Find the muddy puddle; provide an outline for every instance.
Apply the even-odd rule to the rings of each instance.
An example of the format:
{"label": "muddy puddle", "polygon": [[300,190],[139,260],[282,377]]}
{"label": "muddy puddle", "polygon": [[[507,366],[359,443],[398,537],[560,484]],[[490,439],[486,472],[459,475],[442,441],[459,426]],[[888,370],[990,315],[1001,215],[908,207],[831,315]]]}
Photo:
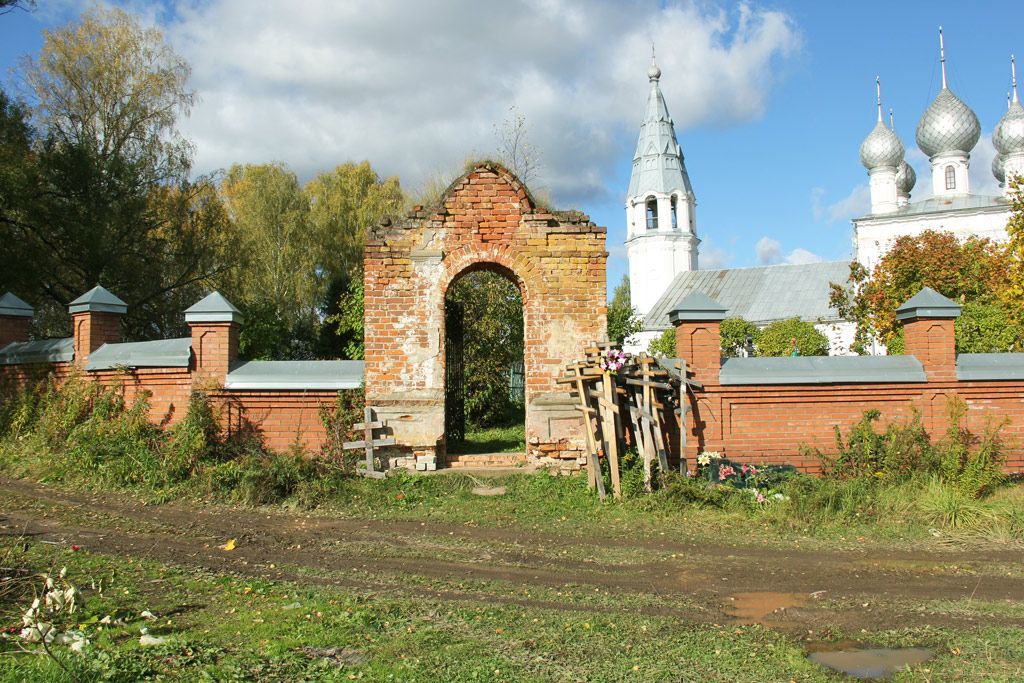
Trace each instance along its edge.
{"label": "muddy puddle", "polygon": [[766,591],[760,592],[750,592],[736,593],[729,598],[730,603],[726,605],[726,611],[736,622],[744,624],[762,624],[769,619],[776,620],[784,617],[786,610],[802,606],[810,600],[811,595],[802,593],[789,593]]}
{"label": "muddy puddle", "polygon": [[810,660],[822,666],[859,679],[870,680],[884,679],[911,666],[925,662],[933,656],[933,652],[923,648],[873,648],[860,643],[847,641],[845,642],[812,644],[808,646]]}

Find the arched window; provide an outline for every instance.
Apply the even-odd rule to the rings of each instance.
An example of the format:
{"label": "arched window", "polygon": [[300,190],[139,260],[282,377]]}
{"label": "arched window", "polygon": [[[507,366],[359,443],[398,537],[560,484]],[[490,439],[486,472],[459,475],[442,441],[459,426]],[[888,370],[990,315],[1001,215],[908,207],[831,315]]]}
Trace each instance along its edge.
{"label": "arched window", "polygon": [[652,197],[647,200],[646,204],[647,226],[648,230],[658,230],[658,215],[657,200]]}
{"label": "arched window", "polygon": [[677,198],[674,194],[671,198],[671,227],[674,231],[678,229],[677,210]]}
{"label": "arched window", "polygon": [[946,190],[951,190],[956,189],[956,180],[955,169],[953,165],[948,165],[945,169],[945,184]]}

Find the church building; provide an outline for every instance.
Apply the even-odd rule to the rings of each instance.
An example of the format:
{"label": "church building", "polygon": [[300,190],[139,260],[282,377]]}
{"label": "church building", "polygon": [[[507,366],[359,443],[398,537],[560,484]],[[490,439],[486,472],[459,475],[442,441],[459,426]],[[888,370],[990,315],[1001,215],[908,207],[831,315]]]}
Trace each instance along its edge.
{"label": "church building", "polygon": [[[762,327],[779,320],[797,317],[814,325],[829,338],[831,355],[849,354],[855,325],[842,319],[829,305],[830,283],[845,283],[849,272],[849,260],[699,271],[699,240],[696,216],[696,199],[659,82],[662,75],[653,58],[648,73],[651,88],[634,158],[626,206],[627,249],[632,305],[643,321],[643,329],[625,345],[630,352],[645,351],[650,342],[672,326],[668,316],[681,299],[698,291],[725,306],[729,317],[741,317]],[[971,235],[1005,241],[1009,210],[1007,177],[1024,174],[1024,109],[1018,100],[1014,65],[1011,58],[1012,92],[1007,111],[995,128],[992,141],[997,151],[991,170],[1004,189],[1002,197],[971,194],[968,174],[970,154],[980,138],[981,127],[976,114],[947,87],[944,47],[940,28],[940,61],[942,68],[942,89],[920,119],[915,141],[930,160],[932,197],[914,202],[910,198],[916,183],[915,172],[904,159],[905,148],[891,125],[883,121],[880,84],[877,80],[876,123],[860,147],[860,158],[868,173],[871,202],[870,214],[853,219],[853,258],[871,270],[899,236],[919,234],[925,230],[948,231],[963,239]]]}

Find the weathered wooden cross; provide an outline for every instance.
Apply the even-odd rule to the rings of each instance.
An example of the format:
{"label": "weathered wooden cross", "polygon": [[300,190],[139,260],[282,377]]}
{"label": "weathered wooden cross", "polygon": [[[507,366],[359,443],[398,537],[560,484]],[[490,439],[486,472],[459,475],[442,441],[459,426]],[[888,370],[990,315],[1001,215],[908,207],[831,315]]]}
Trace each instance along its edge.
{"label": "weathered wooden cross", "polygon": [[363,440],[343,443],[343,450],[365,449],[366,467],[361,473],[365,476],[373,478],[385,478],[386,472],[374,470],[374,447],[393,445],[397,442],[391,437],[374,439],[373,432],[378,429],[386,428],[386,421],[373,421],[373,409],[365,406],[364,413],[364,422],[353,424],[353,430],[363,430],[364,434]]}

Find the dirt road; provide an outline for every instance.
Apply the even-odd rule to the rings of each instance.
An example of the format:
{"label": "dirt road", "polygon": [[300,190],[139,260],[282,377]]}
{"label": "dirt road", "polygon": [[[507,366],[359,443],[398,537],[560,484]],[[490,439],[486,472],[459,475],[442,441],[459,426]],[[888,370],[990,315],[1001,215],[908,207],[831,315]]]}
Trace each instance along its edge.
{"label": "dirt road", "polygon": [[[363,592],[425,596],[449,601],[515,604],[556,610],[625,611],[670,616],[691,623],[757,622],[791,633],[885,629],[916,625],[965,625],[982,622],[1024,626],[1015,609],[986,614],[983,606],[1006,601],[1019,607],[1024,600],[1024,574],[1020,550],[943,551],[891,550],[831,551],[676,542],[669,538],[578,538],[519,529],[502,529],[431,522],[349,519],[271,509],[254,510],[190,503],[148,505],[126,496],[61,491],[25,481],[0,478],[0,534],[77,545],[96,553],[145,558],[177,566],[301,583],[339,585]],[[230,553],[221,548],[228,538],[237,542]]]}

